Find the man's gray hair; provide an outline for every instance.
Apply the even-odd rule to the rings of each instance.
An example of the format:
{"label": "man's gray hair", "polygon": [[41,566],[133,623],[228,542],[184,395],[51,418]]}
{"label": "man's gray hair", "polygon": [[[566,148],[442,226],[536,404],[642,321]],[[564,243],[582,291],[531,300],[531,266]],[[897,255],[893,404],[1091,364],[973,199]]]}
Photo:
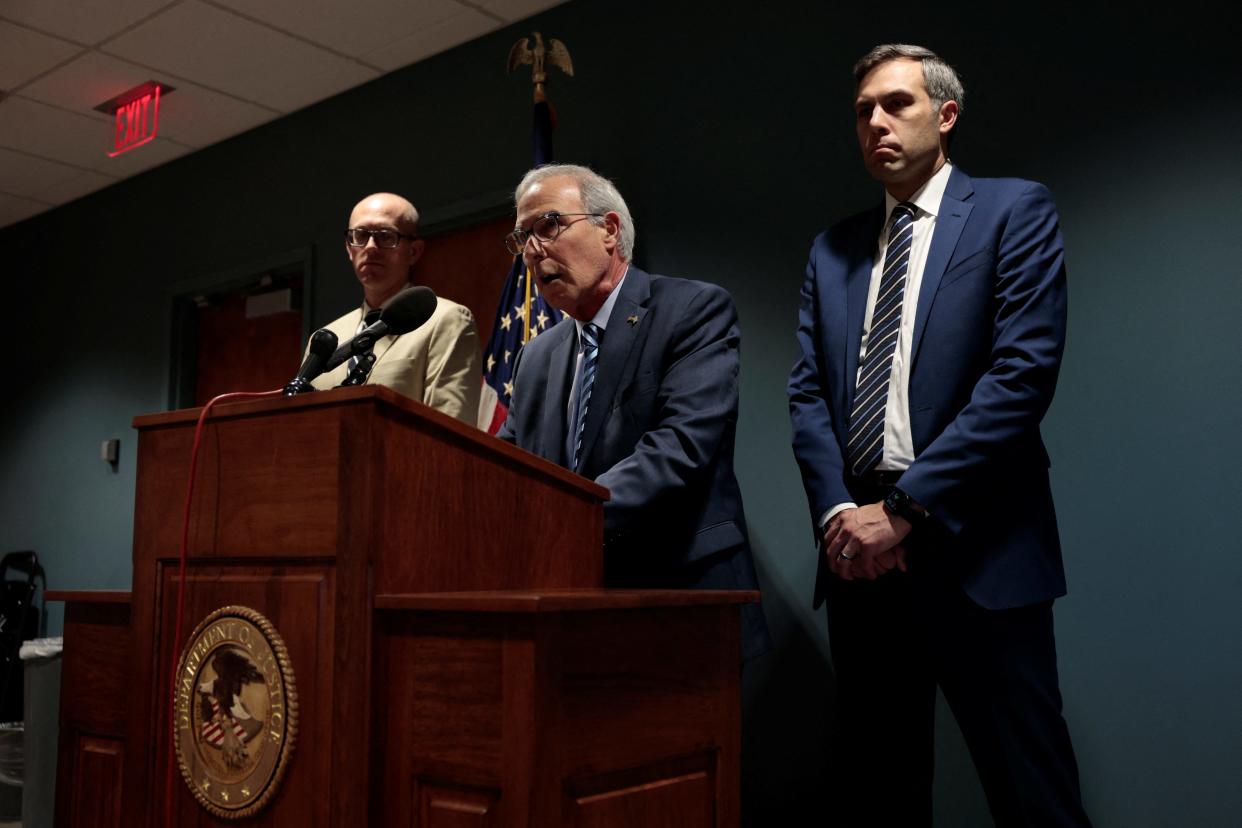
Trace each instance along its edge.
{"label": "man's gray hair", "polygon": [[921,46],[906,44],[885,44],[876,46],[854,65],[854,76],[857,85],[872,70],[881,64],[892,60],[905,59],[921,61],[925,86],[933,105],[936,110],[947,101],[952,100],[957,103],[959,116],[964,110],[964,88],[955,70],[935,53]]}
{"label": "man's gray hair", "polygon": [[[522,179],[515,191],[514,199],[516,205],[534,185],[552,177],[567,177],[575,181],[579,188],[583,210],[588,213],[597,214],[615,212],[621,217],[618,248],[621,258],[627,262],[631,260],[636,237],[636,230],[628,206],[614,184],[610,180],[583,166],[567,164],[551,164],[532,169]],[[605,222],[603,218],[590,218],[592,224],[601,225]]]}

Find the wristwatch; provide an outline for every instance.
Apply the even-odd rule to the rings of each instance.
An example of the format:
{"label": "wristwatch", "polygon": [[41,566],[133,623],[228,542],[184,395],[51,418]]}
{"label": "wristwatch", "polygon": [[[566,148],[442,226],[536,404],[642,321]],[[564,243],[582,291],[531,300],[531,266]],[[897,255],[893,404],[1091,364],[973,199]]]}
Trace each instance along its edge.
{"label": "wristwatch", "polygon": [[904,519],[913,525],[917,525],[927,518],[927,512],[920,509],[909,495],[897,488],[893,488],[885,498],[883,502],[885,508],[892,514]]}

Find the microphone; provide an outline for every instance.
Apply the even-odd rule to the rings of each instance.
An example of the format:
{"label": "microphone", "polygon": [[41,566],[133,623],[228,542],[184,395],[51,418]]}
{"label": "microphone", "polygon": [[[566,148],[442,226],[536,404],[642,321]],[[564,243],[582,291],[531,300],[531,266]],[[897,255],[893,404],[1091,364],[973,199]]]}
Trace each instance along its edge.
{"label": "microphone", "polygon": [[403,289],[382,306],[379,320],[339,347],[325,363],[323,371],[330,371],[351,357],[370,352],[377,340],[387,335],[401,335],[416,329],[428,321],[434,313],[439,301],[432,290],[424,286],[414,286]]}
{"label": "microphone", "polygon": [[310,382],[326,370],[326,361],[330,359],[337,346],[338,336],[328,329],[319,329],[311,335],[308,354],[295,378],[284,387],[285,396],[292,396],[312,389]]}

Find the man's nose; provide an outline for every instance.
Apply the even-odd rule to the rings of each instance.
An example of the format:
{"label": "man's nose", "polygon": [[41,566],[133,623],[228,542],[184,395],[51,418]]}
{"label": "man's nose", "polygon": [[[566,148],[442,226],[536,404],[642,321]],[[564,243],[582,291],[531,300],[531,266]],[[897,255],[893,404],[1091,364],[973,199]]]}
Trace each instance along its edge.
{"label": "man's nose", "polygon": [[884,133],[888,133],[887,121],[886,116],[882,108],[877,106],[872,112],[869,121],[869,126],[872,131]]}
{"label": "man's nose", "polygon": [[544,255],[544,250],[543,243],[534,232],[527,235],[523,250],[523,257],[538,258]]}

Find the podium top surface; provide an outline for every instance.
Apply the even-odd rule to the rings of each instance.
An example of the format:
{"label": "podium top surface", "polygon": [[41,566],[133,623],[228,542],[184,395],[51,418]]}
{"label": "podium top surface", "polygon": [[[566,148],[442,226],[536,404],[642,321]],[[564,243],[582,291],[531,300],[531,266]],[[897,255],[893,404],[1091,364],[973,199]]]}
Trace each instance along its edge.
{"label": "podium top surface", "polygon": [[82,590],[49,590],[44,593],[44,601],[102,604],[127,603],[132,602],[132,593],[127,590],[101,590],[86,589]]}
{"label": "podium top surface", "polygon": [[405,594],[380,594],[375,597],[375,608],[383,610],[514,613],[578,612],[708,606],[753,603],[760,601],[760,592],[743,590],[697,590],[572,589],[544,590],[510,590]]}
{"label": "podium top surface", "polygon": [[[276,396],[221,403],[213,408],[207,420],[208,424],[234,419],[288,413],[310,409],[370,405],[386,409],[387,413],[420,423],[435,430],[527,467],[532,471],[573,487],[602,501],[609,499],[608,489],[543,458],[519,448],[383,386],[366,385],[302,394],[292,397]],[[200,415],[202,407],[135,416],[131,424],[140,431],[172,427],[193,427]]]}

